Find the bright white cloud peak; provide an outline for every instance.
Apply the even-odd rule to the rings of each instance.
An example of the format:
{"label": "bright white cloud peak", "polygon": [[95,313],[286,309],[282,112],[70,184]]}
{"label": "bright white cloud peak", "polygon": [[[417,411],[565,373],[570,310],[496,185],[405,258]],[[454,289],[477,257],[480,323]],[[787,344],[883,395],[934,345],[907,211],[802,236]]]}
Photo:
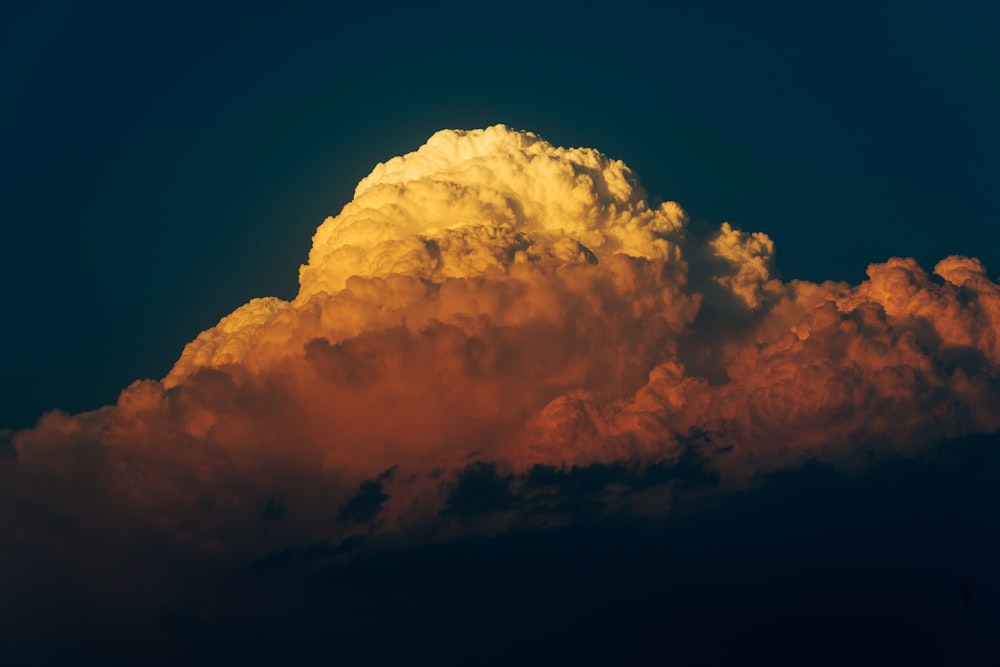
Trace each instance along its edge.
{"label": "bright white cloud peak", "polygon": [[[674,201],[651,207],[646,193],[627,165],[589,148],[556,148],[533,133],[516,131],[499,124],[480,131],[441,130],[416,151],[377,165],[356,187],[354,199],[335,217],[328,217],[315,233],[308,263],[300,268],[300,292],[292,305],[276,299],[253,300],[187,349],[177,372],[189,373],[194,367],[239,362],[255,332],[289,308],[306,309],[343,291],[352,277],[369,278],[407,276],[438,283],[451,279],[506,275],[515,264],[556,264],[597,263],[613,254],[668,262],[676,266],[676,280],[686,282],[686,214]],[[759,306],[762,285],[769,279],[774,244],[763,234],[746,235],[724,224],[717,237],[693,252],[694,259],[709,259],[715,268],[711,279],[749,308]]]}

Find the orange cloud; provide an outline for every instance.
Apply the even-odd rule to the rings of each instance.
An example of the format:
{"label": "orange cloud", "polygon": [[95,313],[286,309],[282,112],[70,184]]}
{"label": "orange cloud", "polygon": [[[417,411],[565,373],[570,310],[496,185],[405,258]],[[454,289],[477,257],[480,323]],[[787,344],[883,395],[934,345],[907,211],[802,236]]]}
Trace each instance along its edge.
{"label": "orange cloud", "polygon": [[[634,490],[643,511],[668,509],[671,484],[700,475],[734,486],[767,471],[820,459],[851,467],[892,455],[913,455],[937,439],[997,430],[1000,288],[976,259],[947,257],[930,276],[912,260],[896,259],[869,267],[869,279],[857,286],[773,279],[773,242],[764,234],[738,231],[726,222],[705,242],[688,236],[686,215],[674,202],[653,207],[629,168],[592,150],[555,148],[535,135],[497,126],[485,130],[439,132],[417,151],[379,165],[359,184],[353,201],[318,227],[295,300],[254,299],[190,342],[166,378],[134,382],[113,406],[80,416],[49,413],[34,428],[7,435],[17,460],[0,460],[2,535],[24,552],[57,554],[91,529],[122,545],[137,531],[189,558],[251,560],[290,543],[337,542],[355,535],[408,534],[478,517],[493,531],[516,519],[547,480],[592,466],[615,466],[602,489],[618,489],[622,504]],[[78,527],[55,534],[46,520]]]}

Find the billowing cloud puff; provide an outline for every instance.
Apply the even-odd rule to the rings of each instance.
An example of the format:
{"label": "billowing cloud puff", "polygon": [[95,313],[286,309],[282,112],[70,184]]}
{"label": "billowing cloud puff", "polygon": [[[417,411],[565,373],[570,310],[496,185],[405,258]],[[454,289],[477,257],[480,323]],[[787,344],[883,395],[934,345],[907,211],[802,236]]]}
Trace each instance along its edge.
{"label": "billowing cloud puff", "polygon": [[[499,306],[507,317],[533,317],[526,307],[550,307],[532,292],[529,303],[495,304],[478,294],[470,301],[450,305],[443,297],[430,305],[420,285],[447,286],[451,281],[486,281],[506,278],[523,289],[557,271],[569,276],[568,267],[609,262],[622,266],[626,258],[658,263],[673,273],[670,288],[683,288],[686,268],[681,255],[686,218],[681,208],[672,202],[653,208],[628,167],[593,150],[556,148],[531,133],[515,132],[501,125],[469,132],[441,131],[415,152],[380,164],[357,186],[355,197],[338,216],[325,219],[315,234],[308,264],[300,268],[300,293],[291,305],[275,299],[257,299],[242,307],[190,344],[167,382],[199,368],[281,353],[290,341],[308,337],[350,336],[386,325],[372,320],[373,312],[359,312],[342,302],[333,307],[331,299],[369,302],[376,299],[378,311],[392,311],[397,324],[404,316],[443,319],[458,315],[496,315],[490,308]],[[739,240],[720,245],[727,259],[739,255]],[[677,316],[680,326],[694,314],[690,308]],[[374,279],[387,279],[391,285],[385,294]],[[303,331],[307,312],[317,326]]]}
{"label": "billowing cloud puff", "polygon": [[565,263],[588,262],[615,252],[648,259],[677,259],[676,243],[684,226],[684,214],[674,203],[652,209],[632,172],[620,160],[612,160],[592,149],[555,148],[532,133],[514,132],[501,125],[484,130],[438,132],[416,152],[381,163],[357,187],[354,198],[336,218],[327,218],[314,237],[308,265],[302,267],[300,301],[322,292],[337,293],[351,276],[384,276],[401,273],[432,280],[479,275],[549,255]]}
{"label": "billowing cloud puff", "polygon": [[[56,559],[61,547],[43,525],[73,525],[63,542],[97,529],[113,546],[140,532],[191,558],[234,557],[248,562],[291,545],[338,545],[358,536],[429,534],[473,526],[495,531],[519,521],[566,516],[582,497],[638,511],[666,511],[677,488],[700,484],[737,485],[761,473],[818,459],[853,468],[885,456],[914,455],[934,440],[1000,429],[998,394],[1000,288],[974,258],[948,257],[929,275],[912,260],[896,259],[869,267],[869,279],[858,285],[776,280],[772,275],[774,244],[765,234],[743,232],[726,223],[703,240],[688,234],[686,216],[674,202],[654,207],[628,167],[593,150],[556,148],[532,134],[497,126],[485,130],[439,132],[417,151],[379,165],[357,187],[354,199],[317,229],[295,300],[254,299],[190,342],[166,379],[138,381],[123,391],[116,405],[83,415],[47,414],[35,428],[5,435],[17,457],[0,458],[0,533],[19,550]],[[554,502],[561,492],[574,502]]]}

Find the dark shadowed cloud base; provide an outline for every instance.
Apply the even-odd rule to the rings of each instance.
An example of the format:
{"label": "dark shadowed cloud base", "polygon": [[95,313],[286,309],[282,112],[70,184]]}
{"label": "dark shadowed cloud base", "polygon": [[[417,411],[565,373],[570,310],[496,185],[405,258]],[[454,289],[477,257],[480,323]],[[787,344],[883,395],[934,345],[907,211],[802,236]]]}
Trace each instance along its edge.
{"label": "dark shadowed cloud base", "polygon": [[[944,442],[922,461],[890,461],[857,478],[821,463],[763,477],[754,489],[683,505],[670,518],[605,517],[558,528],[526,528],[499,535],[415,546],[311,545],[275,555],[182,596],[148,618],[127,620],[93,613],[70,619],[47,614],[44,632],[22,615],[5,622],[20,656],[51,659],[142,656],[144,664],[235,662],[250,664],[318,659],[385,664],[432,661],[437,664],[603,664],[670,660],[685,664],[982,664],[999,650],[1000,582],[995,565],[1000,555],[994,512],[1000,500],[994,480],[1000,472],[1000,443],[993,437]],[[514,501],[502,477],[487,465],[470,466],[452,499],[470,511],[501,510]],[[594,469],[561,475],[539,470],[539,484],[574,503],[599,491],[611,479],[639,479],[635,471]]]}

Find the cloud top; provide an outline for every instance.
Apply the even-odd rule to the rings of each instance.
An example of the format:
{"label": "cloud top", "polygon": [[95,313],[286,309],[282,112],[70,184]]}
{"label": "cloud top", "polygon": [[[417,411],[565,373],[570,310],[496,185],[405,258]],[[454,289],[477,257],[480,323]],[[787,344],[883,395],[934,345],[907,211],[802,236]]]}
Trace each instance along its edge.
{"label": "cloud top", "polygon": [[513,131],[500,124],[483,130],[438,132],[416,151],[380,164],[357,186],[354,198],[338,216],[326,219],[314,236],[308,264],[300,270],[302,300],[321,292],[337,293],[351,276],[378,277],[400,273],[433,280],[479,275],[540,257],[553,256],[564,262],[590,261],[616,252],[644,258],[677,258],[676,242],[684,225],[684,214],[674,203],[651,209],[645,193],[627,165],[590,148],[556,148],[533,133]]}

